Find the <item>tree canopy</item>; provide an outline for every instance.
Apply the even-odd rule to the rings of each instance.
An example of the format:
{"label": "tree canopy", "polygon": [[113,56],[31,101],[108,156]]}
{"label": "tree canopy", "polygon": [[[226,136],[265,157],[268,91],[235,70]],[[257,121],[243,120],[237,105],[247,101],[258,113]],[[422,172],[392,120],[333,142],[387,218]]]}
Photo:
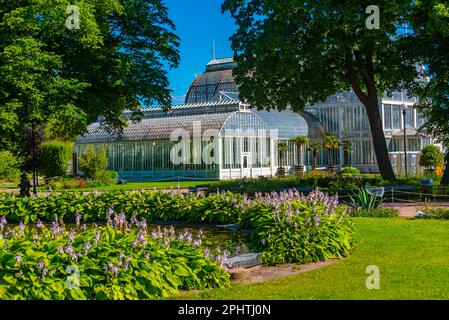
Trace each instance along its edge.
{"label": "tree canopy", "polygon": [[372,134],[380,171],[385,179],[394,179],[394,173],[390,162],[378,106],[378,97],[396,90],[407,89],[411,92],[415,92],[418,76],[416,65],[419,60],[405,54],[411,44],[406,35],[398,33],[398,27],[405,24],[412,9],[412,2],[406,3],[401,0],[391,0],[377,1],[380,11],[380,29],[368,29],[365,22],[369,16],[366,12],[372,1],[351,0],[345,1],[321,0],[304,1],[282,0],[226,0],[222,10],[229,11],[238,24],[238,29],[231,39],[238,66],[235,73],[242,97],[258,107],[268,109],[276,107],[281,110],[290,107],[294,110],[302,110],[305,105],[324,101],[335,93],[352,89],[366,108],[370,121]]}
{"label": "tree canopy", "polygon": [[170,105],[170,97],[166,69],[177,66],[179,59],[177,48],[179,40],[174,33],[175,28],[168,16],[168,11],[161,0],[79,0],[76,4],[79,8],[80,29],[66,27],[67,19],[71,17],[66,12],[71,0],[0,0],[0,102],[0,137],[13,141],[26,125],[51,124],[62,135],[75,136],[83,132],[89,122],[101,117],[109,128],[120,131],[126,124],[122,116],[124,109],[135,111],[135,116],[139,115],[138,110],[141,105],[150,105],[156,102],[163,105]]}
{"label": "tree canopy", "polygon": [[420,44],[416,50],[416,55],[420,55],[427,67],[427,73],[429,77],[429,81],[420,94],[423,98],[420,103],[419,110],[426,117],[427,121],[425,125],[421,128],[421,131],[432,136],[444,144],[447,150],[446,155],[446,169],[442,180],[442,184],[449,185],[449,82],[449,5],[446,0],[421,0],[416,2],[411,18],[415,41]]}

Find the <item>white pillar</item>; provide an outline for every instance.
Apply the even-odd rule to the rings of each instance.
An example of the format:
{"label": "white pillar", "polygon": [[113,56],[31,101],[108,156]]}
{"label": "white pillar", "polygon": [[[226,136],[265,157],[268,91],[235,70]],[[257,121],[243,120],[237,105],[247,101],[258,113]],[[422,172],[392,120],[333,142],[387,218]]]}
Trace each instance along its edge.
{"label": "white pillar", "polygon": [[[337,108],[338,112],[339,135],[339,139],[340,143],[342,143],[344,138],[343,134],[344,126],[344,108],[347,108],[343,106],[339,106],[341,107]],[[343,166],[344,164],[344,151],[342,146],[340,146],[339,150],[339,154],[340,166]]]}
{"label": "white pillar", "polygon": [[217,137],[217,144],[216,146],[218,151],[217,153],[216,164],[218,176],[218,179],[221,180],[222,178],[222,169],[225,169],[224,168],[224,163],[222,162],[223,158],[223,144],[224,142],[222,137],[218,136]]}

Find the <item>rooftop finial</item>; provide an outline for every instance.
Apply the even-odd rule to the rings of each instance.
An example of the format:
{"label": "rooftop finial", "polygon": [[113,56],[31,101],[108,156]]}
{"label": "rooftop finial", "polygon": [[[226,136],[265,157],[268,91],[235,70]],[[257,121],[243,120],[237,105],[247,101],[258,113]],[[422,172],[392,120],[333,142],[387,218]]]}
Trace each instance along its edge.
{"label": "rooftop finial", "polygon": [[212,59],[215,60],[216,58],[215,42],[215,38],[213,38],[212,45]]}

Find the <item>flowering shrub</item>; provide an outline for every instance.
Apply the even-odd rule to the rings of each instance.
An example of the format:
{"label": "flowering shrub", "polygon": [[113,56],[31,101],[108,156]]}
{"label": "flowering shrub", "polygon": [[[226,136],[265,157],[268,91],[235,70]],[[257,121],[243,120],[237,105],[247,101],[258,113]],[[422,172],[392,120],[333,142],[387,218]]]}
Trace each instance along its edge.
{"label": "flowering shrub", "polygon": [[177,293],[179,289],[198,289],[228,286],[230,277],[219,265],[225,257],[216,257],[217,263],[207,249],[202,249],[201,236],[193,237],[188,231],[177,235],[173,229],[159,229],[149,233],[145,219],[128,221],[123,214],[110,214],[107,220],[107,226],[87,228],[80,224],[80,217],[76,216],[76,226],[68,232],[62,220],[56,217],[49,229],[39,221],[34,226],[26,226],[22,223],[14,227],[8,227],[4,216],[0,221],[0,293],[0,299],[50,299],[54,300],[71,299],[153,299]]}
{"label": "flowering shrub", "polygon": [[344,206],[339,205],[338,197],[330,197],[322,192],[316,191],[305,197],[296,192],[290,191],[285,193],[257,194],[255,201],[249,201],[241,222],[245,227],[255,230],[260,239],[260,245],[263,252],[263,263],[273,265],[288,263],[308,263],[343,257],[349,255],[353,246],[353,232],[352,221],[349,214],[349,210]]}
{"label": "flowering shrub", "polygon": [[177,192],[145,192],[141,191],[129,192],[119,192],[95,193],[86,194],[78,193],[54,193],[44,197],[21,198],[7,194],[0,195],[0,214],[5,216],[11,221],[17,223],[21,221],[27,223],[34,222],[39,219],[43,221],[51,221],[55,215],[67,222],[73,221],[76,213],[80,214],[85,222],[95,222],[106,219],[106,211],[112,207],[117,212],[124,213],[128,219],[135,215],[151,220],[176,221],[185,221],[193,223],[232,223],[238,221],[240,212],[236,205],[242,201],[243,196],[230,193],[220,193],[208,196],[196,194],[183,195]]}
{"label": "flowering shrub", "polygon": [[252,230],[263,254],[264,264],[278,264],[290,262],[305,263],[343,257],[350,253],[353,243],[353,235],[352,222],[346,207],[339,204],[337,197],[330,197],[322,192],[316,191],[305,197],[297,192],[290,191],[263,195],[258,193],[253,200],[244,195],[235,195],[231,193],[220,193],[206,196],[197,194],[184,195],[179,193],[157,192],[117,192],[98,194],[53,194],[47,197],[23,199],[5,195],[0,201],[0,211],[10,219],[17,222],[23,220],[27,223],[40,219],[49,221],[55,214],[67,221],[74,221],[76,217],[88,222],[104,221],[110,218],[111,212],[121,213],[123,218],[137,217],[148,220],[185,221],[192,223],[238,223],[244,228]]}

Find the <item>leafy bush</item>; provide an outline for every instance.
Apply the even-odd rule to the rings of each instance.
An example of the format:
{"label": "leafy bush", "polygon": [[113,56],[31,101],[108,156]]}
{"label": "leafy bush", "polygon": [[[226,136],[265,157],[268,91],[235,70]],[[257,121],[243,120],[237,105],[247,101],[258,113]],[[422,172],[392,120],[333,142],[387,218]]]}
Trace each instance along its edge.
{"label": "leafy bush", "polygon": [[[179,289],[200,289],[218,287],[225,287],[229,285],[229,275],[214,261],[207,250],[202,251],[201,238],[196,239],[186,232],[177,236],[173,230],[155,231],[149,234],[145,221],[127,222],[122,215],[112,216],[106,227],[95,227],[84,230],[79,224],[68,232],[63,223],[56,218],[50,230],[40,223],[33,227],[26,227],[22,224],[6,231],[0,241],[0,298],[5,299],[40,299],[63,300],[67,299],[84,300],[108,300],[153,299],[177,293]],[[82,275],[78,280],[72,275],[75,270]],[[0,231],[4,230],[6,221],[0,222]],[[67,281],[72,285],[72,290],[66,285]],[[223,257],[217,257],[217,261],[222,261]]]}
{"label": "leafy bush", "polygon": [[270,265],[274,265],[286,263],[308,263],[344,257],[350,254],[353,246],[353,230],[352,221],[346,207],[339,205],[337,197],[330,197],[318,191],[312,193],[307,197],[303,197],[298,193],[291,191],[286,193],[262,195],[258,194],[254,202],[251,202],[242,215],[241,223],[245,228],[253,229],[260,241],[261,248],[263,252],[263,263]]}
{"label": "leafy bush", "polygon": [[55,215],[67,222],[73,222],[75,213],[79,213],[86,222],[106,221],[106,212],[113,207],[116,211],[125,213],[128,219],[135,215],[151,220],[176,221],[185,221],[193,223],[233,223],[238,222],[241,212],[239,206],[243,201],[243,196],[226,193],[221,193],[207,196],[192,194],[186,195],[176,192],[143,192],[137,191],[133,192],[115,191],[116,192],[94,193],[85,194],[81,193],[53,193],[46,197],[19,198],[10,194],[3,194],[0,198],[0,215],[4,215],[10,220],[17,223],[21,221],[27,223],[34,222],[38,220],[51,221]]}
{"label": "leafy bush", "polygon": [[369,209],[367,210],[376,209],[383,203],[383,201],[382,197],[376,194],[370,194],[365,188],[361,188],[355,196],[351,196],[350,198],[352,205],[355,209]]}
{"label": "leafy bush", "polygon": [[96,152],[93,146],[90,145],[86,154],[81,155],[79,162],[79,167],[83,173],[85,178],[92,180],[98,180],[98,178],[102,176],[107,169],[108,161],[106,155],[106,150],[103,148],[101,148]]}
{"label": "leafy bush", "polygon": [[352,191],[352,190],[356,190],[360,187],[361,183],[360,179],[356,177],[339,177],[337,178],[328,184],[330,189],[338,191],[339,194],[345,194]]}
{"label": "leafy bush", "polygon": [[378,218],[391,218],[398,217],[400,214],[398,210],[390,208],[378,208],[376,209],[363,209],[355,210],[351,211],[351,216],[354,217],[359,217]]}
{"label": "leafy bush", "polygon": [[438,147],[434,145],[427,145],[422,151],[421,153],[420,162],[422,166],[427,167],[433,169],[443,164],[444,160],[444,156],[439,147]]}
{"label": "leafy bush", "polygon": [[113,171],[103,170],[105,171],[99,171],[96,176],[95,180],[104,184],[104,185],[108,185],[116,183],[119,176],[117,172]]}
{"label": "leafy bush", "polygon": [[50,178],[55,177],[59,177],[63,176],[67,174],[67,164],[69,160],[69,155],[66,148],[65,144],[53,142],[54,143],[48,143],[43,145],[42,149],[41,158],[41,169],[45,176]]}
{"label": "leafy bush", "polygon": [[341,176],[346,177],[352,177],[357,176],[357,177],[362,175],[359,169],[352,167],[350,167],[346,166],[348,167],[343,167],[339,172],[338,174]]}
{"label": "leafy bush", "polygon": [[445,220],[449,220],[449,208],[424,208],[420,210],[416,216],[416,218],[423,219],[432,219]]}
{"label": "leafy bush", "polygon": [[16,158],[15,158],[13,154],[7,151],[0,151],[0,181],[14,182],[17,181],[20,175],[20,172],[18,168],[18,162]]}
{"label": "leafy bush", "polygon": [[[341,190],[352,190],[357,191],[360,187],[369,186],[391,186],[391,182],[383,180],[381,176],[375,174],[355,176],[336,176],[328,173],[316,171],[317,172],[309,172],[301,176],[291,176],[279,178],[249,179],[221,181],[214,182],[209,185],[208,191],[215,192],[218,190],[243,191],[252,194],[262,191],[264,192],[281,191],[293,188],[310,188],[310,192],[317,187],[328,192],[337,192],[342,195]],[[406,177],[398,176],[394,185],[399,186],[405,185],[418,187],[422,186],[419,178],[410,176]]]}
{"label": "leafy bush", "polygon": [[79,178],[61,177],[56,177],[58,178],[54,178],[50,181],[49,186],[52,190],[73,189],[74,189],[87,186],[84,180]]}

